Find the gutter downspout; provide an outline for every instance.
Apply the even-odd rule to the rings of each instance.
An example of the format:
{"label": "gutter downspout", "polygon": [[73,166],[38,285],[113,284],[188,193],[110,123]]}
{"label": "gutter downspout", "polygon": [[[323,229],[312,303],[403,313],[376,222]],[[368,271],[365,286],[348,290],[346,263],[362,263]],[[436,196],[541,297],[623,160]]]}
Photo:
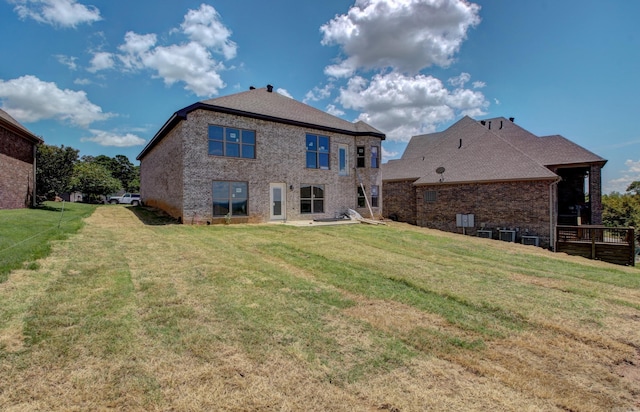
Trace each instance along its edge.
{"label": "gutter downspout", "polygon": [[550,244],[551,248],[554,253],[556,252],[555,238],[554,211],[554,201],[553,190],[554,186],[558,184],[562,179],[559,175],[554,181],[550,183],[549,188],[549,205],[550,227]]}

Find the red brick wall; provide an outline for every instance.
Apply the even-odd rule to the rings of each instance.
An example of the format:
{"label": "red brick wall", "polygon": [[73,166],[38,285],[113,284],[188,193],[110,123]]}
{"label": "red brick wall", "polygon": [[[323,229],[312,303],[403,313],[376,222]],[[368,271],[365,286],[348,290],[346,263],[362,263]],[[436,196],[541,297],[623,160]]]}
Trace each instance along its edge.
{"label": "red brick wall", "polygon": [[416,189],[413,185],[414,180],[409,180],[405,181],[383,181],[382,189],[384,200],[383,214],[385,218],[391,218],[398,221],[416,224]]}
{"label": "red brick wall", "polygon": [[[549,181],[533,181],[525,182],[478,183],[468,184],[444,184],[421,186],[416,187],[416,225],[452,232],[462,233],[462,228],[456,227],[456,214],[474,214],[476,228],[467,228],[465,233],[476,236],[476,230],[483,228],[494,230],[494,238],[497,238],[497,228],[505,228],[517,231],[517,242],[521,241],[521,235],[540,236],[540,246],[549,247],[550,236],[549,193]],[[424,197],[425,191],[436,191],[436,202],[425,202]],[[392,201],[387,191],[385,207]]]}
{"label": "red brick wall", "polygon": [[34,181],[33,170],[33,165],[2,154],[0,154],[0,209],[11,209],[22,208],[30,206],[32,199],[32,193]]}
{"label": "red brick wall", "polygon": [[34,159],[33,154],[33,144],[26,140],[3,128],[0,128],[0,153],[27,163],[33,164]]}
{"label": "red brick wall", "polygon": [[29,207],[32,203],[32,197],[34,185],[34,176],[33,165],[34,161],[33,144],[1,127],[0,129],[0,209],[11,209]]}

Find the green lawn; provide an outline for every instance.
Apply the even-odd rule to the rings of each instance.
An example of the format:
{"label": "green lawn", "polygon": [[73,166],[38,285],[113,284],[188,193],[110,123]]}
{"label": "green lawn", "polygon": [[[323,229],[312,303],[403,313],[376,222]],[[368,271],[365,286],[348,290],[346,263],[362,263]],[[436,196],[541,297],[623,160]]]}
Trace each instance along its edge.
{"label": "green lawn", "polygon": [[64,203],[45,202],[45,204],[35,209],[0,210],[0,282],[4,282],[9,272],[25,265],[32,268],[38,267],[36,261],[49,253],[51,241],[64,239],[70,234],[75,233],[82,225],[82,219],[88,216],[95,210],[95,206],[76,203]]}
{"label": "green lawn", "polygon": [[34,266],[11,271],[0,291],[0,410],[270,410],[297,411],[548,410],[567,411],[633,410],[640,408],[640,270],[551,253],[538,248],[450,234],[401,224],[296,227],[279,224],[202,226],[177,225],[142,208],[98,206],[83,228],[63,242],[53,242],[52,254]]}

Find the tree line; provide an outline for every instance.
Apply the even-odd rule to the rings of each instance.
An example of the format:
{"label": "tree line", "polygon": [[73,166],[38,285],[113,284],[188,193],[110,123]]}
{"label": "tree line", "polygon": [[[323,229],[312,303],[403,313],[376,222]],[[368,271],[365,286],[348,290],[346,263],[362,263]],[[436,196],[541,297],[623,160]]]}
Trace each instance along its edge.
{"label": "tree line", "polygon": [[613,192],[602,196],[603,210],[603,222],[606,226],[615,227],[634,227],[637,231],[640,227],[640,181],[633,181],[627,188],[625,193]]}
{"label": "tree line", "polygon": [[125,155],[117,155],[112,158],[105,155],[79,157],[79,150],[70,147],[42,144],[37,146],[36,159],[36,194],[39,201],[51,200],[64,193],[79,192],[83,194],[85,201],[92,202],[100,201],[103,196],[123,190],[129,192],[140,192],[140,175],[139,166],[135,166]]}

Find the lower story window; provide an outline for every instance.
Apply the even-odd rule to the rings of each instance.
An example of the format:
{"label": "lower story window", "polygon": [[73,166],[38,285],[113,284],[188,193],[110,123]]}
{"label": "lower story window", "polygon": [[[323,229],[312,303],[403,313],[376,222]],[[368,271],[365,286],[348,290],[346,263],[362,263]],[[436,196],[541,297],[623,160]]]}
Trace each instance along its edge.
{"label": "lower story window", "polygon": [[372,185],[371,190],[371,206],[374,207],[378,207],[379,205],[379,186],[377,185]]}
{"label": "lower story window", "polygon": [[357,187],[357,203],[358,207],[362,208],[366,207],[365,189],[364,189],[362,185],[361,185]]}
{"label": "lower story window", "polygon": [[246,216],[248,207],[248,186],[247,182],[213,181],[213,216],[224,216],[228,215],[233,216]]}
{"label": "lower story window", "polygon": [[300,189],[300,209],[301,213],[324,213],[324,185],[302,185]]}
{"label": "lower story window", "polygon": [[[365,193],[365,189],[361,185],[357,187],[357,203],[358,207],[362,208],[367,207],[367,201]],[[379,185],[372,185],[371,188],[370,207],[379,207]]]}

